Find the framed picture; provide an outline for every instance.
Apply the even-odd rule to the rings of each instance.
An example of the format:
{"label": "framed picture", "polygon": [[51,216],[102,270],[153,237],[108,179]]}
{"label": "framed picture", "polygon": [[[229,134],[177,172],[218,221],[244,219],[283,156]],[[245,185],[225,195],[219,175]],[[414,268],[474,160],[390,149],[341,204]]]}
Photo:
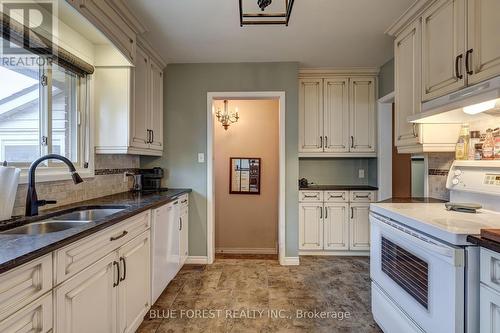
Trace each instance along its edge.
{"label": "framed picture", "polygon": [[261,158],[250,158],[230,157],[230,194],[260,194],[260,185],[261,163]]}

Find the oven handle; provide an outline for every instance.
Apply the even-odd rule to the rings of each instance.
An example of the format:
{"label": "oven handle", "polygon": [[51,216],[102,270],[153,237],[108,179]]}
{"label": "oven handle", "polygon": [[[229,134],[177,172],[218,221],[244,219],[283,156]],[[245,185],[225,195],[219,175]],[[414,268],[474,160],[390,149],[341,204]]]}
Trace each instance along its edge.
{"label": "oven handle", "polygon": [[380,217],[373,214],[370,214],[374,221],[378,223],[381,228],[395,236],[400,237],[423,249],[446,258],[442,259],[446,261],[457,267],[464,266],[464,258],[462,249],[439,245],[414,236],[406,232],[395,227],[390,225],[390,222]]}

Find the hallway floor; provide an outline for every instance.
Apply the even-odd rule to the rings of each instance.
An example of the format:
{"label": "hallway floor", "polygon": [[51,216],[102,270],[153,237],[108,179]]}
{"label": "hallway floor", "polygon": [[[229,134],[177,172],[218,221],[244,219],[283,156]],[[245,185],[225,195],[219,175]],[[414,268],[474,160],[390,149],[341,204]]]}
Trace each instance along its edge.
{"label": "hallway floor", "polygon": [[[188,332],[360,332],[382,332],[375,323],[371,314],[370,305],[369,259],[364,257],[301,257],[301,266],[280,266],[276,260],[254,259],[217,259],[213,265],[203,266],[185,266],[160,297],[137,332],[144,333]],[[311,318],[298,318],[306,312]]]}

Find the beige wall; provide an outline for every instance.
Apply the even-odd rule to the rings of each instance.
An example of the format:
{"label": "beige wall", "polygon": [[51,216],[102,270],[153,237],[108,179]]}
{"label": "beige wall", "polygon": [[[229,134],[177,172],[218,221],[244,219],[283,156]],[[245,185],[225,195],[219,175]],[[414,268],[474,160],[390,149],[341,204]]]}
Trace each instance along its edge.
{"label": "beige wall", "polygon": [[[244,101],[229,101],[230,110],[238,106],[240,119],[236,124],[231,125],[226,132],[217,121],[215,125],[215,214],[216,250],[225,249],[277,249],[278,215],[279,153],[279,100],[260,100]],[[261,157],[261,195],[247,195],[229,194],[229,157]],[[216,105],[223,110],[223,102],[218,100]]]}

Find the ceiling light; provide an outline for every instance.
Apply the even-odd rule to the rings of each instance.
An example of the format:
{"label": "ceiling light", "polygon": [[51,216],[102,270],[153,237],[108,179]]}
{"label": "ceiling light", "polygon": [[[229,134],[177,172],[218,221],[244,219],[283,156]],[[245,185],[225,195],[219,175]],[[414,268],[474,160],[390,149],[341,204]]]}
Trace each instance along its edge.
{"label": "ceiling light", "polygon": [[239,120],[238,109],[237,107],[234,112],[229,112],[228,107],[228,101],[224,99],[224,111],[222,111],[218,108],[216,113],[215,114],[219,122],[221,123],[225,130],[227,130],[230,125],[231,124],[236,122]]}
{"label": "ceiling light", "polygon": [[239,0],[240,26],[249,25],[288,25],[293,6],[294,0],[273,0],[261,0]]}
{"label": "ceiling light", "polygon": [[495,108],[496,102],[496,100],[491,100],[489,101],[480,103],[468,106],[463,108],[463,112],[470,115],[474,115],[491,109]]}

